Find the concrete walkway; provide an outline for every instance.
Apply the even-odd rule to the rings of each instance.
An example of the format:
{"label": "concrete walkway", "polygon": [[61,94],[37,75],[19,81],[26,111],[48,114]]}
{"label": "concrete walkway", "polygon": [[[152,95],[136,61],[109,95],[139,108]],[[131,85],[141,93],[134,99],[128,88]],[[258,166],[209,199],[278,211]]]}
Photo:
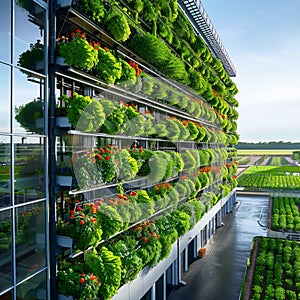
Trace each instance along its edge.
{"label": "concrete walkway", "polygon": [[249,256],[253,237],[258,235],[262,236],[266,236],[266,230],[262,225],[267,225],[268,209],[268,197],[254,196],[250,197],[244,196],[238,196],[237,200],[238,202],[232,214],[229,214],[224,222],[226,224],[217,230],[215,234],[206,247],[206,256],[198,260],[191,265],[189,271],[183,275],[182,280],[186,281],[186,286],[173,290],[167,300],[238,300],[242,282],[246,269],[248,256]]}

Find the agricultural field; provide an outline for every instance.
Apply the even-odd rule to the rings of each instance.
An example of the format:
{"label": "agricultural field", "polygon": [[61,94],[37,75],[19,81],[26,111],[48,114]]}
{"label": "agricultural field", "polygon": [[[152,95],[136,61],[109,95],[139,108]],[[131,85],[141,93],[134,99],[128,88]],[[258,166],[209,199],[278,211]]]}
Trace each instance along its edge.
{"label": "agricultural field", "polygon": [[243,173],[238,179],[238,187],[244,187],[249,190],[270,189],[295,190],[300,190],[300,167],[298,166],[252,166],[243,172]]}
{"label": "agricultural field", "polygon": [[243,155],[265,155],[269,156],[276,155],[288,156],[292,156],[294,150],[292,149],[279,149],[281,150],[275,149],[270,149],[272,150],[266,149],[243,149],[239,150],[238,148],[237,153],[238,156]]}
{"label": "agricultural field", "polygon": [[[266,299],[271,300],[275,299],[279,300],[292,299],[300,299],[300,246],[299,242],[271,238],[259,237],[254,240],[250,265],[248,264],[246,284],[244,283],[243,297],[240,299],[249,300],[255,300]],[[254,271],[251,270],[254,266]]]}
{"label": "agricultural field", "polygon": [[300,214],[299,210],[300,206],[300,199],[293,197],[285,197],[277,196],[273,198],[272,209],[271,230],[285,230],[300,231]]}

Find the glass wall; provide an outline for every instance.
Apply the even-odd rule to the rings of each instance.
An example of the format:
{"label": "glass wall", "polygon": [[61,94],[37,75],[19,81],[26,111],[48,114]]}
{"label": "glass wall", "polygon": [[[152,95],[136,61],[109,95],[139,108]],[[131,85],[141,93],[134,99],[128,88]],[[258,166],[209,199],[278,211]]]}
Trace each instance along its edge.
{"label": "glass wall", "polygon": [[1,42],[0,53],[0,83],[1,87],[0,124],[0,300],[11,299],[48,299],[48,250],[47,210],[48,206],[47,191],[47,146],[48,140],[45,129],[47,125],[47,59],[47,1],[39,0],[0,0],[0,18],[1,22],[0,31]]}

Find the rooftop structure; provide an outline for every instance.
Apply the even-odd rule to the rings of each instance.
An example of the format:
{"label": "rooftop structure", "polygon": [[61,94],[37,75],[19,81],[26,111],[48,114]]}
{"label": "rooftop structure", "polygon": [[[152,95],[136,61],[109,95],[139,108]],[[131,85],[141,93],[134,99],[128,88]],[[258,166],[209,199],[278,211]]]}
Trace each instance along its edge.
{"label": "rooftop structure", "polygon": [[214,56],[220,60],[229,76],[234,78],[236,75],[236,70],[233,63],[230,58],[221,40],[200,0],[178,0],[178,3],[183,11],[187,14],[186,15],[191,23],[204,40]]}

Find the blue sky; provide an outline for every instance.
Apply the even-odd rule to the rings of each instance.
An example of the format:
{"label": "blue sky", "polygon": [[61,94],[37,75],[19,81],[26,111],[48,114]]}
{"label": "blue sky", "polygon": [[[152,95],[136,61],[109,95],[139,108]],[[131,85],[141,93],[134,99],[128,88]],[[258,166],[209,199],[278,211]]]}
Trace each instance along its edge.
{"label": "blue sky", "polygon": [[233,80],[237,85],[239,92],[236,97],[240,104],[238,111],[240,115],[238,122],[238,132],[240,136],[240,141],[256,142],[261,141],[300,141],[300,14],[300,0],[213,0],[201,0],[209,16],[237,70],[237,76]]}

